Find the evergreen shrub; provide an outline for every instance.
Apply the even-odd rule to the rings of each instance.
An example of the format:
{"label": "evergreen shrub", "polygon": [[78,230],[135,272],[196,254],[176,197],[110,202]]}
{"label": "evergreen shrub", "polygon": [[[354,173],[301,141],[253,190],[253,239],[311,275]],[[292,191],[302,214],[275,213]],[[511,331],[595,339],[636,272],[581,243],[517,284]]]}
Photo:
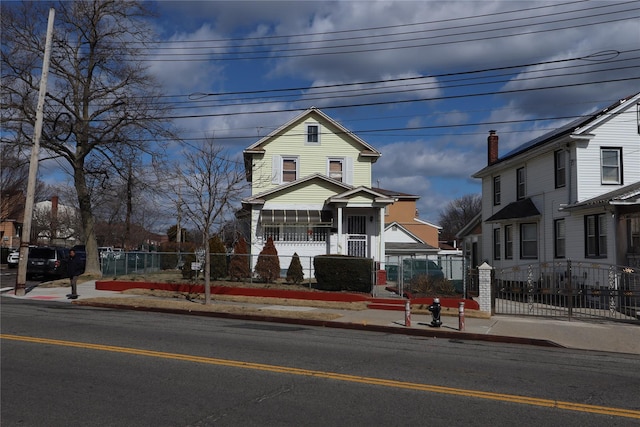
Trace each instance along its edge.
{"label": "evergreen shrub", "polygon": [[271,283],[277,279],[280,275],[280,265],[277,251],[271,237],[269,237],[258,257],[255,270],[260,279],[267,283]]}
{"label": "evergreen shrub", "polygon": [[229,265],[229,275],[230,279],[236,281],[243,280],[250,277],[251,273],[248,252],[246,242],[244,238],[240,238],[235,244]]}
{"label": "evergreen shrub", "polygon": [[304,279],[304,275],[302,266],[299,257],[297,253],[294,253],[287,271],[286,280],[287,283],[298,284],[302,283]]}

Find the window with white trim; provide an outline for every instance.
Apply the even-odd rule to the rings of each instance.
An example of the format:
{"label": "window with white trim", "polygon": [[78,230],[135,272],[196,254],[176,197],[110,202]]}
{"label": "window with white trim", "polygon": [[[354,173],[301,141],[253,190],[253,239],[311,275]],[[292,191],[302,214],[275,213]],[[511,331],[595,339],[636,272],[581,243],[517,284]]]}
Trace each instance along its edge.
{"label": "window with white trim", "polygon": [[500,176],[498,175],[493,178],[493,204],[496,205],[500,205],[501,203],[501,185]]}
{"label": "window with white trim", "polygon": [[554,152],[554,166],[555,184],[555,188],[565,187],[566,183],[566,162],[565,158],[566,154],[564,150],[558,150]]}
{"label": "window with white trim", "polygon": [[589,215],[585,216],[585,257],[590,258],[607,257],[607,239],[606,218],[606,214],[598,214],[596,215]]}
{"label": "window with white trim", "polygon": [[308,144],[319,144],[320,142],[320,128],[318,124],[317,123],[313,123],[311,124],[306,124],[305,141]]}
{"label": "window with white trim", "polygon": [[555,219],[554,222],[554,254],[555,258],[565,258],[566,239],[565,234],[565,219]]}
{"label": "window with white trim", "polygon": [[601,184],[622,184],[622,148],[601,148],[600,155],[601,153]]}
{"label": "window with white trim", "polygon": [[538,246],[537,223],[525,223],[520,225],[520,259],[537,259],[538,255]]}
{"label": "window with white trim", "polygon": [[345,164],[344,159],[340,158],[329,158],[328,161],[328,176],[333,179],[344,183],[344,177],[345,167],[344,169]]}
{"label": "window with white trim", "polygon": [[493,231],[493,259],[496,260],[500,260],[501,258],[501,244],[500,229],[496,227]]}
{"label": "window with white trim", "polygon": [[282,157],[282,177],[281,182],[291,182],[297,180],[297,167],[298,161],[297,157]]}
{"label": "window with white trim", "polygon": [[526,182],[525,184],[526,176],[525,169],[523,166],[522,168],[518,168],[516,172],[517,178],[516,188],[517,192],[517,199],[520,200],[525,198],[526,192]]}
{"label": "window with white trim", "polygon": [[505,247],[505,259],[512,259],[513,257],[513,226],[511,225],[505,225],[504,229]]}

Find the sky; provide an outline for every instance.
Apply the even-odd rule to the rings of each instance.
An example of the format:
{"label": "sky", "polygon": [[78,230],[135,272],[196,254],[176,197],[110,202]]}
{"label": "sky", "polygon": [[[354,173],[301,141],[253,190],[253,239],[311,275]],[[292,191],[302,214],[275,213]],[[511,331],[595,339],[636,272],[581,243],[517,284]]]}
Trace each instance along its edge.
{"label": "sky", "polygon": [[574,119],[640,91],[640,1],[447,1],[162,1],[149,3],[157,14],[151,23],[160,42],[151,45],[144,59],[164,94],[175,102],[174,121],[187,140],[211,136],[237,153],[311,106],[319,108],[383,153],[373,168],[372,186],[418,195],[419,218],[437,224],[439,215],[450,201],[468,194],[481,194],[480,181],[470,177],[487,164],[486,146],[489,129],[498,131],[501,155],[521,144]]}

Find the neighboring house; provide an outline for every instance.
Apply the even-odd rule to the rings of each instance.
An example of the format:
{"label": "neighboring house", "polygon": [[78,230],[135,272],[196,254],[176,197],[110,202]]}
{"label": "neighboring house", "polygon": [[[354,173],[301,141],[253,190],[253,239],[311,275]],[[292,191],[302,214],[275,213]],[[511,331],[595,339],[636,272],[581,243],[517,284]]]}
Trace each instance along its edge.
{"label": "neighboring house", "polygon": [[471,268],[475,268],[484,262],[485,260],[482,255],[482,212],[480,212],[456,234],[456,238],[462,241],[463,255],[469,262]]}
{"label": "neighboring house", "polygon": [[23,223],[25,196],[21,191],[3,191],[0,197],[0,234],[2,247],[5,247],[14,249],[19,248]]}
{"label": "neighboring house", "polygon": [[[371,188],[371,168],[381,153],[318,109],[312,107],[243,151],[247,179],[251,184],[251,196],[242,201],[244,210],[249,213],[251,234],[250,251],[253,256],[251,267],[255,267],[256,257],[270,236],[273,240],[281,260],[281,268],[286,270],[291,256],[296,252],[301,257],[311,257],[321,254],[340,254],[373,258],[377,262],[383,263],[385,250],[384,233],[384,210],[394,199]],[[306,274],[311,274],[308,260],[302,259]]]}
{"label": "neighboring house", "polygon": [[412,257],[435,257],[438,252],[438,238],[440,227],[417,218],[418,214],[416,203],[420,196],[379,188],[374,188],[375,191],[385,195],[394,200],[394,203],[385,207],[385,230],[384,234],[385,246],[385,259],[387,264],[398,265],[401,258]]}
{"label": "neighboring house", "polygon": [[640,256],[640,94],[636,94],[597,112],[581,118],[529,142],[502,157],[498,157],[498,135],[491,130],[488,140],[488,166],[472,175],[482,179],[482,255],[492,266],[507,267],[522,264],[568,260],[624,265],[639,265]]}
{"label": "neighboring house", "polygon": [[60,246],[72,246],[79,242],[76,230],[79,223],[79,218],[77,210],[73,207],[60,204],[58,196],[53,196],[50,201],[35,202],[32,220],[32,236],[35,236],[37,244],[42,244]]}
{"label": "neighboring house", "polygon": [[385,262],[397,265],[400,258],[407,257],[428,257],[434,260],[439,252],[439,247],[434,247],[426,243],[415,234],[410,231],[407,226],[395,221],[385,225],[385,230],[384,234],[386,253]]}
{"label": "neighboring house", "polygon": [[[439,235],[441,227],[418,218],[418,211],[416,203],[420,196],[414,195],[378,188],[374,188],[373,190],[394,199],[394,203],[385,207],[385,222],[388,226],[394,222],[400,225],[411,233],[416,236],[425,244],[433,248],[439,248]],[[391,240],[385,240],[390,244]]]}

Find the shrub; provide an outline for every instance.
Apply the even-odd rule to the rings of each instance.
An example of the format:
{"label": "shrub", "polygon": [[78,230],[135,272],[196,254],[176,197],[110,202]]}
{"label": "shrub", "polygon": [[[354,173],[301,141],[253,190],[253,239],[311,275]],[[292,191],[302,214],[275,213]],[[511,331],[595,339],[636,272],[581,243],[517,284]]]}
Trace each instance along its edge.
{"label": "shrub", "polygon": [[302,283],[304,279],[304,275],[303,270],[298,254],[294,253],[291,261],[287,271],[286,280],[287,283],[298,284]]}
{"label": "shrub", "polygon": [[229,266],[229,277],[233,280],[242,280],[250,277],[251,273],[249,265],[249,259],[246,242],[244,238],[240,238],[234,247]]}
{"label": "shrub", "polygon": [[272,238],[269,237],[258,257],[255,270],[259,277],[267,283],[273,282],[280,274],[280,265],[278,255]]}
{"label": "shrub", "polygon": [[315,276],[317,280],[317,288],[322,290],[339,291],[343,290],[361,292],[370,292],[372,288],[373,264],[373,260],[369,258],[352,257],[341,255],[322,255],[314,257],[314,264]]}
{"label": "shrub", "polygon": [[214,236],[209,240],[210,260],[210,278],[214,280],[218,279],[227,275],[227,270],[226,249],[224,244],[218,236]]}
{"label": "shrub", "polygon": [[192,262],[196,262],[196,258],[194,254],[188,254],[184,256],[184,263],[182,267],[182,278],[191,280],[195,278],[197,271],[192,270],[191,267]]}
{"label": "shrub", "polygon": [[426,275],[417,275],[409,283],[409,287],[411,291],[417,294],[433,296],[439,296],[456,295],[457,292],[452,282],[446,279],[436,278]]}

